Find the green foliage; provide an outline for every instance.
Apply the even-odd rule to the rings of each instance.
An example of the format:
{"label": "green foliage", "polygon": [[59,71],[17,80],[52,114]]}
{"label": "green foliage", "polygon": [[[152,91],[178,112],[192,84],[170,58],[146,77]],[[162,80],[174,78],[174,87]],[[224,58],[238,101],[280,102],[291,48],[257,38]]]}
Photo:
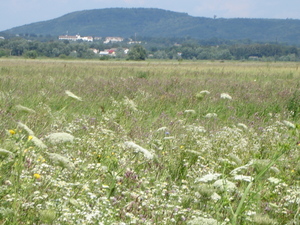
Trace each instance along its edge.
{"label": "green foliage", "polygon": [[37,58],[38,54],[35,50],[33,50],[25,52],[24,56],[25,58],[29,58],[33,59]]}
{"label": "green foliage", "polygon": [[109,9],[101,9],[87,10],[70,13],[55,19],[30,24],[13,28],[6,31],[11,34],[22,34],[23,37],[30,38],[38,38],[42,40],[46,39],[49,34],[53,36],[63,35],[66,31],[66,27],[83,35],[100,36],[115,36],[130,37],[137,33],[141,36],[152,37],[188,37],[209,40],[207,39],[219,38],[229,40],[244,40],[248,39],[261,42],[275,42],[277,38],[281,43],[300,44],[298,37],[300,33],[300,20],[272,19],[250,19],[240,18],[234,19],[194,17],[187,14],[158,9],[132,8],[111,8]]}
{"label": "green foliage", "polygon": [[300,91],[299,87],[300,85],[299,84],[297,85],[292,97],[289,99],[287,107],[291,114],[294,119],[298,119],[300,116]]}
{"label": "green foliage", "polygon": [[132,224],[236,224],[299,224],[299,201],[300,147],[297,143],[299,139],[299,117],[294,118],[287,107],[298,95],[295,91],[299,80],[298,63],[232,62],[153,61],[141,62],[124,61],[54,60],[47,59],[27,60],[20,58],[0,58],[0,71],[0,132],[0,224]]}
{"label": "green foliage", "polygon": [[0,49],[0,57],[9,56],[10,54],[10,50],[6,49]]}
{"label": "green foliage", "polygon": [[143,46],[139,45],[134,45],[130,50],[128,53],[127,59],[130,60],[137,60],[135,61],[145,60],[147,56],[146,50]]}

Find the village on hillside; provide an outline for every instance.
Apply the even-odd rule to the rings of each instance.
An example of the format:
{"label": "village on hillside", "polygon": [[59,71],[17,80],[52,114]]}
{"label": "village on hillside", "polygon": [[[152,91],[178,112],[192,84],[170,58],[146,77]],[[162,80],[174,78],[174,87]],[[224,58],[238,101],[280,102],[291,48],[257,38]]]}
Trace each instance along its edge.
{"label": "village on hillside", "polygon": [[[106,37],[104,38],[100,37],[84,36],[80,36],[79,34],[77,35],[72,35],[74,36],[68,35],[61,35],[57,38],[60,40],[75,41],[84,41],[88,42],[99,41],[103,39],[103,43],[106,44],[112,43],[123,42],[124,40],[124,38],[120,37]],[[103,56],[107,55],[108,56],[116,56],[116,54],[117,48],[113,48],[109,49],[105,49],[104,51],[100,51],[97,49],[89,49],[91,50],[96,54]],[[128,44],[139,44],[142,42],[138,41],[134,41],[131,39],[130,38]],[[124,54],[127,54],[129,50],[128,48],[123,48]]]}

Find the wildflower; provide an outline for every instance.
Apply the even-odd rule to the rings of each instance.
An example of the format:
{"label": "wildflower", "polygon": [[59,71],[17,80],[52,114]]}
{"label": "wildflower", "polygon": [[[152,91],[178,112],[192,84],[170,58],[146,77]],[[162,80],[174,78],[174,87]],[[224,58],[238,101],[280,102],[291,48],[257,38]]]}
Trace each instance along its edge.
{"label": "wildflower", "polygon": [[15,107],[17,111],[20,111],[30,113],[35,113],[35,110],[29,108],[21,105],[16,105]]}
{"label": "wildflower", "polygon": [[217,201],[221,199],[221,196],[214,192],[210,197],[212,200],[216,202]]}
{"label": "wildflower", "polygon": [[196,94],[196,98],[200,100],[202,100],[206,95],[210,94],[210,92],[206,90],[204,90]]}
{"label": "wildflower", "polygon": [[46,161],[42,156],[39,156],[37,160],[38,162],[42,162],[42,163]]}
{"label": "wildflower", "polygon": [[39,217],[42,222],[49,224],[53,224],[53,222],[56,218],[57,214],[56,216],[56,211],[51,209],[46,209],[44,210],[43,210],[39,212],[40,216],[41,217]]}
{"label": "wildflower", "polygon": [[169,137],[165,137],[162,139],[167,140],[171,140],[175,138],[174,136],[167,136]]}
{"label": "wildflower", "polygon": [[163,131],[167,130],[167,127],[162,127],[156,130],[158,131],[156,132]]}
{"label": "wildflower", "polygon": [[247,170],[252,164],[253,166],[253,163],[255,162],[251,161],[249,163],[243,166],[239,166],[241,167],[236,168],[230,172],[230,174],[235,175],[239,172],[243,170]]}
{"label": "wildflower", "polygon": [[270,183],[277,184],[281,182],[281,179],[276,178],[272,177],[269,177],[268,180]]}
{"label": "wildflower", "polygon": [[102,186],[103,189],[109,189],[109,186],[104,184]]}
{"label": "wildflower", "polygon": [[67,169],[71,170],[75,168],[74,164],[67,158],[61,155],[54,153],[48,153],[48,155],[51,161],[54,165],[59,166],[63,168],[67,168]]}
{"label": "wildflower", "polygon": [[244,181],[249,182],[253,181],[253,177],[249,176],[241,175],[235,175],[234,178],[236,180],[240,180]]}
{"label": "wildflower", "polygon": [[194,110],[185,110],[184,113],[189,114],[195,114],[197,112]]}
{"label": "wildflower", "polygon": [[6,180],[5,182],[4,180],[4,184],[8,186],[11,186],[12,184],[10,180]]}
{"label": "wildflower", "polygon": [[205,225],[218,225],[218,221],[214,219],[211,218],[197,217],[195,218],[194,219],[187,222],[188,225],[200,225],[198,224]]}
{"label": "wildflower", "polygon": [[82,101],[82,98],[77,96],[71,92],[67,90],[64,92],[70,97],[79,101]]}
{"label": "wildflower", "polygon": [[35,177],[33,178],[40,179],[41,177],[41,175],[37,173],[36,172],[33,176]]}
{"label": "wildflower", "polygon": [[300,146],[300,140],[298,143],[297,141],[297,146]]}
{"label": "wildflower", "polygon": [[8,132],[12,135],[14,135],[16,132],[13,130],[9,130]]}
{"label": "wildflower", "polygon": [[234,192],[237,188],[235,184],[225,179],[220,179],[218,180],[212,185],[216,188],[223,192],[224,191],[230,192]]}
{"label": "wildflower", "polygon": [[133,142],[129,141],[127,141],[126,143],[125,141],[125,146],[129,147],[127,148],[132,148],[136,151],[134,152],[139,152],[143,153],[145,158],[149,159],[153,159],[153,157],[154,157],[152,153],[149,152],[149,151],[142,147],[138,145]]}
{"label": "wildflower", "polygon": [[189,131],[203,133],[207,132],[206,131],[204,127],[202,126],[188,125],[187,124],[186,129]]}
{"label": "wildflower", "polygon": [[249,128],[245,125],[246,124],[241,123],[236,124],[238,125],[236,126],[241,127],[246,130]]}
{"label": "wildflower", "polygon": [[40,139],[34,136],[28,136],[32,138],[30,139],[34,144],[36,146],[39,148],[44,149],[48,148],[47,147]]}
{"label": "wildflower", "polygon": [[195,180],[195,184],[197,182],[206,182],[204,183],[208,182],[218,179],[219,175],[220,176],[222,175],[219,173],[215,173],[213,174],[208,174],[200,178],[198,178]]}
{"label": "wildflower", "polygon": [[281,121],[289,128],[295,129],[296,127],[294,124],[288,121],[284,120],[285,121]]}
{"label": "wildflower", "polygon": [[60,133],[53,133],[49,135],[46,137],[50,143],[55,144],[70,142],[73,142],[74,138],[74,136],[70,134],[62,132]]}
{"label": "wildflower", "polygon": [[3,149],[0,148],[0,156],[7,156],[13,154],[13,153],[7,150]]}
{"label": "wildflower", "polygon": [[30,136],[34,136],[34,132],[27,126],[24,124],[20,122],[18,122],[18,126],[25,130],[28,134]]}
{"label": "wildflower", "polygon": [[206,95],[211,93],[210,92],[206,90],[204,90],[198,93],[202,94]]}
{"label": "wildflower", "polygon": [[275,220],[271,219],[268,215],[264,214],[265,215],[260,214],[256,214],[255,216],[254,214],[253,220],[252,220],[254,224],[269,225],[273,224],[277,224]]}
{"label": "wildflower", "polygon": [[197,187],[199,188],[197,189],[199,193],[202,196],[200,197],[208,198],[206,197],[211,197],[211,196],[214,192],[214,191],[211,187],[210,185],[206,184],[201,184]]}
{"label": "wildflower", "polygon": [[137,111],[137,106],[134,101],[125,96],[124,103],[125,106],[127,106],[134,111]]}
{"label": "wildflower", "polygon": [[215,113],[209,113],[204,116],[206,118],[216,118],[217,116],[217,114]]}
{"label": "wildflower", "polygon": [[232,100],[232,98],[229,94],[225,93],[222,93],[220,96],[221,99],[225,99]]}
{"label": "wildflower", "polygon": [[33,138],[33,136],[28,136],[28,141],[32,140]]}

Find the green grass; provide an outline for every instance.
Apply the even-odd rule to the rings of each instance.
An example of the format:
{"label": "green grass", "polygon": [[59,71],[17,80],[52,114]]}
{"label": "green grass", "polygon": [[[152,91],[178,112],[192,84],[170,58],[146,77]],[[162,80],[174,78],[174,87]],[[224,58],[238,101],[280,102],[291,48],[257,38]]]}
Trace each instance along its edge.
{"label": "green grass", "polygon": [[[299,184],[300,172],[299,161],[300,157],[299,136],[300,74],[297,63],[209,62],[182,62],[168,61],[124,62],[0,59],[0,159],[0,224],[121,224],[239,224],[299,224],[299,205],[300,199]],[[227,93],[231,99],[221,98],[222,93]],[[67,89],[76,95],[71,97],[66,94]]]}

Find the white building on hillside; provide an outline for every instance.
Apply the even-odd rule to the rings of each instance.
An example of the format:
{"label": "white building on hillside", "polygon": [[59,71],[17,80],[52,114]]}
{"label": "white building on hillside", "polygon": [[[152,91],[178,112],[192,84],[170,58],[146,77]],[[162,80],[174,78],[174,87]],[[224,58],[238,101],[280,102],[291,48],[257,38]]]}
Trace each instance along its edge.
{"label": "white building on hillside", "polygon": [[124,39],[121,37],[106,37],[105,41],[103,43],[105,44],[118,42],[122,42]]}
{"label": "white building on hillside", "polygon": [[75,41],[80,40],[84,41],[93,42],[93,37],[90,36],[82,37],[79,35],[72,36],[66,35],[61,35],[60,37],[59,35],[59,40],[64,40]]}

